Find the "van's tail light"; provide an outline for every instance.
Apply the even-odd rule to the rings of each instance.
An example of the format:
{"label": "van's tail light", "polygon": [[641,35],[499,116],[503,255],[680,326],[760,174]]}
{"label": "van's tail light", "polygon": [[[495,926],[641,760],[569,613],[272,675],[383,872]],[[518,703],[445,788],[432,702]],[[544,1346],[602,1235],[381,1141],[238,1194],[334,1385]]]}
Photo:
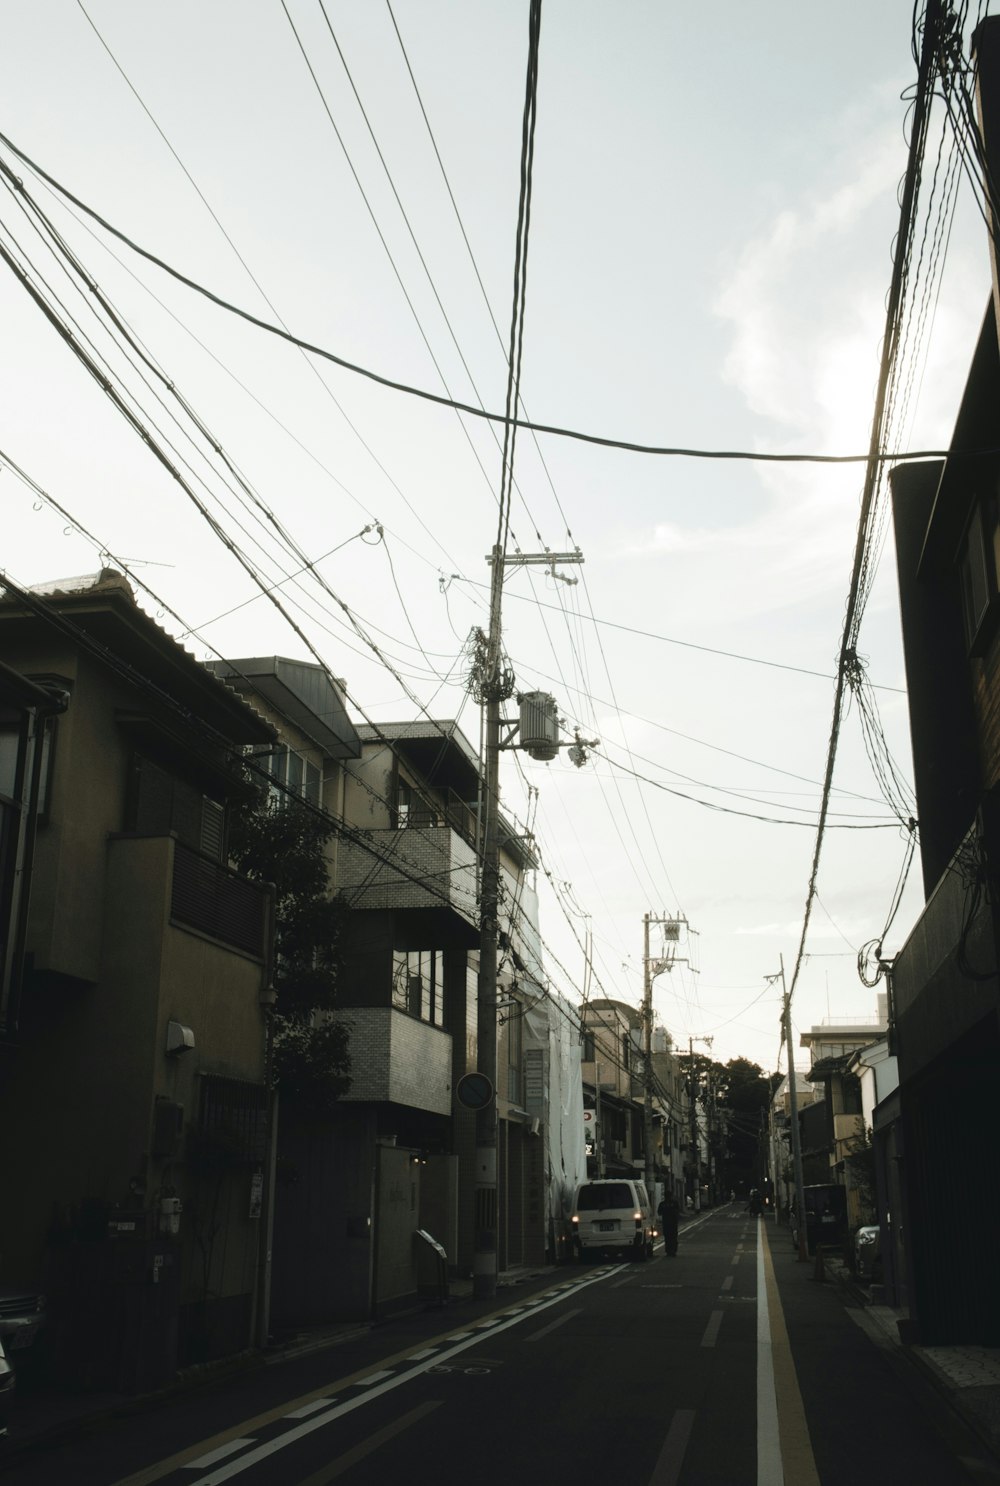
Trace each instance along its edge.
{"label": "van's tail light", "polygon": [[641,1213],[635,1212],[634,1217],[636,1230],[640,1230],[642,1225],[642,1217]]}
{"label": "van's tail light", "polygon": [[570,1219],[571,1224],[578,1225],[580,1220],[578,1214],[574,1213]]}

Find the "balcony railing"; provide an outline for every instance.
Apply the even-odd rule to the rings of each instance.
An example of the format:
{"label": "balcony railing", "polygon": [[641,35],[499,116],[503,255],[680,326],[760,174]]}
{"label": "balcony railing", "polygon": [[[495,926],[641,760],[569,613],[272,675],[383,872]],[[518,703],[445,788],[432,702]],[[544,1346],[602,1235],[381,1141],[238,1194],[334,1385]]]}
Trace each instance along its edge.
{"label": "balcony railing", "polygon": [[195,929],[259,959],[265,958],[268,898],[265,890],[220,863],[180,843],[175,841],[171,904],[171,918],[177,922]]}

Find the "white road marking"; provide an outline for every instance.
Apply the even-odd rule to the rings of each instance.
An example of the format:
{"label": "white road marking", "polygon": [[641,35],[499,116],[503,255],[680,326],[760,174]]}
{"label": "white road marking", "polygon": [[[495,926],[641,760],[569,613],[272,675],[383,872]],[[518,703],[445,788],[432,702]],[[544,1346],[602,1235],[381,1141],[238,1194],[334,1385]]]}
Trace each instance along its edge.
{"label": "white road marking", "polygon": [[713,1311],[700,1344],[701,1347],[714,1347],[716,1343],[724,1314],[722,1311]]}
{"label": "white road marking", "polygon": [[527,1341],[535,1341],[545,1336],[566,1322],[582,1312],[582,1308],[575,1308],[558,1317],[540,1330],[530,1334],[524,1339]]}
{"label": "white road marking", "polygon": [[237,1438],[226,1443],[187,1464],[186,1469],[203,1469],[213,1465],[237,1451],[255,1443],[252,1438]]}
{"label": "white road marking", "polygon": [[396,1436],[439,1406],[442,1400],[426,1402],[376,1432],[341,1456],[331,1461],[300,1483],[300,1486],[324,1486],[371,1454],[388,1440]]}
{"label": "white road marking", "polygon": [[757,1486],[783,1486],[784,1481],[779,1432],[769,1311],[765,1280],[763,1243],[758,1245],[756,1270],[757,1292]]}
{"label": "white road marking", "polygon": [[[305,1420],[229,1463],[218,1467],[198,1479],[193,1486],[220,1486],[249,1467],[257,1464],[318,1429],[364,1406],[372,1399],[388,1393],[427,1372],[437,1363],[441,1363],[481,1342],[481,1336],[465,1334],[448,1338],[449,1343],[437,1352],[436,1363],[429,1360],[422,1361],[415,1367],[407,1367],[405,1360],[396,1374],[322,1413]],[[576,1282],[574,1289],[581,1289],[605,1279],[618,1271],[612,1268]],[[494,1335],[520,1323],[525,1317],[519,1314],[503,1321],[494,1328]],[[560,1293],[537,1305],[536,1310],[546,1309],[561,1302],[566,1297]]]}
{"label": "white road marking", "polygon": [[325,1397],[310,1402],[282,1417],[292,1419],[304,1418],[330,1406],[337,1401],[332,1397]]}
{"label": "white road marking", "polygon": [[675,1486],[679,1479],[685,1453],[695,1417],[695,1410],[679,1409],[675,1411],[671,1425],[651,1476],[649,1486]]}
{"label": "white road marking", "polygon": [[730,1275],[725,1277],[721,1287],[722,1291],[727,1291],[731,1289],[734,1282],[734,1276]]}
{"label": "white road marking", "polygon": [[383,1370],[368,1375],[354,1382],[351,1386],[362,1388],[367,1388],[384,1380],[393,1377],[395,1374],[393,1370]]}
{"label": "white road marking", "polygon": [[436,1347],[429,1347],[419,1351],[408,1355],[405,1361],[419,1361],[434,1355],[439,1349]]}

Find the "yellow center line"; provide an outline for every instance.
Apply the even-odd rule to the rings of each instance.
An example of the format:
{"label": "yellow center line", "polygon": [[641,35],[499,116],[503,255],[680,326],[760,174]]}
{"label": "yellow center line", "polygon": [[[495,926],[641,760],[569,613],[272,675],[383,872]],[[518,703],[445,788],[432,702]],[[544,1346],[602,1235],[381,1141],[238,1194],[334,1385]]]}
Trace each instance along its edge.
{"label": "yellow center line", "polygon": [[784,1479],[795,1486],[820,1486],[803,1404],[784,1318],[770,1250],[767,1225],[762,1222],[759,1230],[762,1241],[762,1255],[770,1325],[774,1380],[777,1405],[779,1438]]}

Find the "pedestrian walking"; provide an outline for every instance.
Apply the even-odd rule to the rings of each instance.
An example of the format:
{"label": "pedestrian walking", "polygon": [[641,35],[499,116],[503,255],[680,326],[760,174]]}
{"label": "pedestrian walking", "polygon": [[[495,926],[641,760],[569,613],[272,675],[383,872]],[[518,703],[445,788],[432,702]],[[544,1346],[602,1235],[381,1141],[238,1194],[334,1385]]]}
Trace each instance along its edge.
{"label": "pedestrian walking", "polygon": [[664,1242],[665,1253],[671,1257],[676,1256],[678,1244],[678,1233],[679,1205],[672,1192],[667,1191],[659,1205],[658,1210]]}

